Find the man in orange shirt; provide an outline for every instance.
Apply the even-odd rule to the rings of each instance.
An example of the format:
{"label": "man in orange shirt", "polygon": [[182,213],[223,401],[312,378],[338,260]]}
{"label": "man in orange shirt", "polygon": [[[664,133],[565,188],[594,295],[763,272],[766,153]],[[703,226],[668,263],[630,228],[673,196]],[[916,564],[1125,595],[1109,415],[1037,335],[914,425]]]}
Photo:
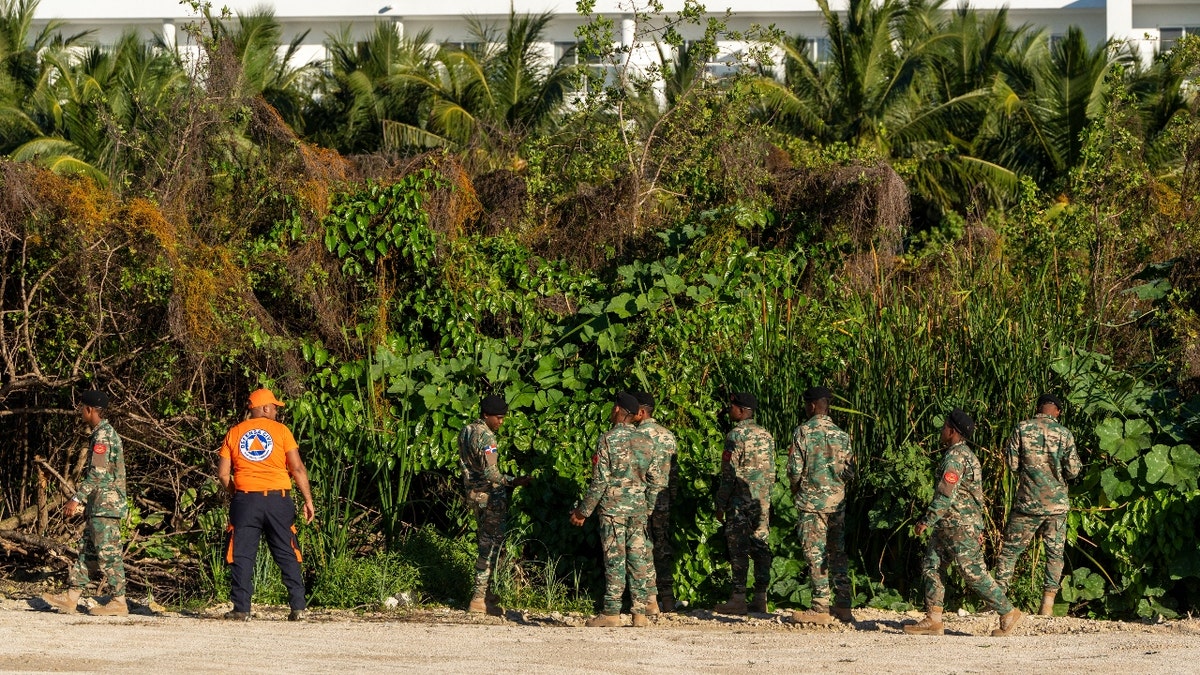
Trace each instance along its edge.
{"label": "man in orange shirt", "polygon": [[232,611],[225,613],[225,619],[249,620],[255,563],[260,539],[264,534],[289,594],[290,621],[303,620],[306,601],[300,564],[302,557],[296,540],[294,503],[290,495],[293,481],[305,500],[303,508],[306,523],[313,520],[315,511],[306,469],[300,457],[298,445],[287,427],[276,421],[278,408],[284,406],[269,389],[260,389],[250,394],[248,406],[250,417],[228,431],[220,452],[218,476],[222,485],[232,496],[230,505],[226,562],[230,564]]}

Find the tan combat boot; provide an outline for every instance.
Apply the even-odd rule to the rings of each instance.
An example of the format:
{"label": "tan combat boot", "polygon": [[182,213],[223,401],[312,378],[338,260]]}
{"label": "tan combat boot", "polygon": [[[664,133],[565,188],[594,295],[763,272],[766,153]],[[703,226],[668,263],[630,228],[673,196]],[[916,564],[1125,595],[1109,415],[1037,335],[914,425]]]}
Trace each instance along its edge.
{"label": "tan combat boot", "polygon": [[498,595],[490,591],[486,595],[485,599],[486,607],[486,612],[488,615],[500,617],[504,616],[504,611],[500,604],[500,599]]}
{"label": "tan combat boot", "polygon": [[124,616],[129,614],[125,596],[111,597],[108,603],[92,608],[88,613],[93,616]]}
{"label": "tan combat boot", "polygon": [[851,609],[848,607],[835,607],[830,611],[834,618],[843,623],[847,623],[851,624],[854,623],[854,618]]}
{"label": "tan combat boot", "polygon": [[488,605],[484,597],[474,597],[470,602],[467,609],[468,613],[484,613],[488,611]]}
{"label": "tan combat boot", "polygon": [[809,610],[803,611],[793,611],[791,617],[792,623],[803,624],[808,624],[827,625],[833,623],[834,619],[827,604],[819,602],[814,602],[813,606]]}
{"label": "tan combat boot", "polygon": [[648,616],[657,616],[660,612],[660,608],[658,603],[656,594],[652,594],[648,596],[645,608],[645,614]]}
{"label": "tan combat boot", "polygon": [[673,596],[671,592],[666,592],[658,595],[658,609],[662,612],[673,612],[675,609],[675,604]]}
{"label": "tan combat boot", "polygon": [[745,593],[733,593],[729,602],[717,604],[714,608],[715,612],[724,614],[745,615],[748,609],[745,599]]}
{"label": "tan combat boot", "polygon": [[620,627],[621,623],[620,614],[598,614],[585,622],[585,627]]}
{"label": "tan combat boot", "polygon": [[767,613],[767,592],[764,588],[763,590],[756,590],[754,596],[754,600],[749,604],[748,608],[750,612],[761,613]]}
{"label": "tan combat boot", "polygon": [[648,617],[644,614],[632,614],[632,626],[636,628],[640,628],[645,627],[649,625],[649,621]]}
{"label": "tan combat boot", "polygon": [[914,624],[907,624],[903,626],[904,633],[912,635],[944,635],[944,625],[942,621],[942,607],[933,607],[928,610],[925,618]]}
{"label": "tan combat boot", "polygon": [[55,608],[60,612],[67,614],[75,614],[77,611],[77,606],[82,594],[82,589],[70,589],[65,592],[60,594],[45,594],[41,596],[42,600]]}
{"label": "tan combat boot", "polygon": [[1042,603],[1038,613],[1042,616],[1054,616],[1054,607],[1057,591],[1045,591],[1043,597]]}
{"label": "tan combat boot", "polygon": [[991,637],[1003,637],[1009,635],[1023,617],[1023,613],[1015,608],[1000,617],[1000,627],[991,633]]}

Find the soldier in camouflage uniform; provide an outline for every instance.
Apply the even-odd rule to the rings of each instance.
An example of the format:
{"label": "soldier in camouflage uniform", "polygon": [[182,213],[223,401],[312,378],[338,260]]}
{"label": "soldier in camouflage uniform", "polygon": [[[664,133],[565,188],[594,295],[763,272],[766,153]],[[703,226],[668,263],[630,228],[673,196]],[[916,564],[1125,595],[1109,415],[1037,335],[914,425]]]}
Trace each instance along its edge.
{"label": "soldier in camouflage uniform", "polygon": [[638,432],[632,424],[639,408],[637,398],[623,391],[617,394],[610,420],[614,426],[600,438],[593,460],[593,475],[583,502],[570,513],[572,525],[581,526],[598,506],[605,565],[606,586],[602,613],[586,621],[587,627],[615,627],[620,625],[621,600],[627,584],[630,592],[633,626],[642,627],[648,624],[645,612],[648,595],[647,582],[653,565],[646,552],[645,537],[648,496],[655,495],[666,486],[665,476],[655,475],[651,461],[652,447],[649,437]]}
{"label": "soldier in camouflage uniform", "polygon": [[[826,387],[813,387],[803,394],[808,420],[796,428],[789,451],[788,474],[798,518],[798,532],[805,557],[809,565],[813,589],[813,606],[808,612],[793,612],[792,619],[798,623],[829,624],[836,618],[845,622],[852,622],[848,563],[845,547],[845,484],[853,476],[854,465],[849,436],[834,424],[828,413],[831,393]],[[829,571],[832,570],[836,595],[834,607],[830,608]]]}
{"label": "soldier in camouflage uniform", "polygon": [[1042,533],[1046,552],[1046,562],[1043,599],[1039,614],[1048,616],[1053,614],[1054,600],[1058,590],[1062,573],[1066,531],[1065,522],[1070,503],[1066,481],[1078,477],[1082,467],[1072,433],[1058,422],[1062,407],[1061,400],[1050,394],[1044,394],[1037,400],[1037,416],[1018,425],[1005,446],[1009,469],[1018,475],[1018,489],[1007,526],[1005,539],[997,559],[997,581],[1003,589],[1007,590],[1017,560],[1036,534]]}
{"label": "soldier in camouflage uniform", "polygon": [[651,394],[644,392],[635,392],[639,405],[639,411],[636,420],[638,431],[649,437],[653,450],[653,473],[657,476],[667,476],[667,486],[648,502],[648,528],[646,540],[648,550],[654,562],[648,586],[651,593],[647,606],[647,613],[653,615],[659,610],[669,612],[674,610],[673,581],[673,553],[670,537],[670,506],[677,490],[678,468],[676,462],[677,443],[674,435],[652,417],[656,402]]}
{"label": "soldier in camouflage uniform", "polygon": [[93,608],[89,613],[96,616],[128,615],[120,522],[127,515],[126,478],[121,439],[109,422],[103,418],[103,410],[108,404],[108,396],[102,391],[83,391],[79,396],[81,417],[92,431],[89,443],[89,461],[85,476],[72,499],[65,505],[65,514],[71,518],[83,504],[87,520],[79,545],[79,554],[71,574],[69,590],[64,593],[43,595],[41,599],[64,613],[75,614],[80,597],[90,581],[90,572],[96,571],[107,582],[111,598],[106,604]]}
{"label": "soldier in camouflage uniform", "polygon": [[903,626],[904,633],[922,635],[943,635],[942,615],[944,595],[943,570],[953,564],[969,585],[989,606],[1000,614],[1000,627],[992,632],[993,637],[1009,635],[1022,616],[987,571],[982,545],[984,527],[981,465],[967,443],[975,429],[975,422],[962,410],[955,408],[947,417],[941,432],[941,442],[947,449],[941,465],[934,498],[924,518],[916,525],[915,532],[919,536],[929,529],[932,533],[923,564],[923,575],[926,580],[925,602],[927,615],[922,621]]}
{"label": "soldier in camouflage uniform", "polygon": [[484,612],[499,616],[503,613],[494,594],[488,591],[493,568],[502,552],[508,508],[508,486],[526,486],[531,482],[529,476],[513,477],[503,475],[498,468],[497,443],[495,433],[501,426],[507,411],[507,405],[503,398],[491,394],[481,401],[481,418],[463,428],[458,437],[461,470],[466,498],[476,518],[477,530],[477,555],[474,593],[467,610],[471,612]]}
{"label": "soldier in camouflage uniform", "polygon": [[[729,413],[736,426],[727,434],[722,460],[721,480],[715,503],[717,517],[725,526],[733,578],[731,600],[716,606],[717,613],[744,614],[748,611],[765,612],[770,574],[771,556],[768,539],[769,533],[770,492],[774,481],[774,440],[769,432],[754,421],[753,417],[757,404],[756,398],[750,393],[735,393],[731,398]],[[754,601],[746,605],[746,584],[750,558],[754,563]]]}

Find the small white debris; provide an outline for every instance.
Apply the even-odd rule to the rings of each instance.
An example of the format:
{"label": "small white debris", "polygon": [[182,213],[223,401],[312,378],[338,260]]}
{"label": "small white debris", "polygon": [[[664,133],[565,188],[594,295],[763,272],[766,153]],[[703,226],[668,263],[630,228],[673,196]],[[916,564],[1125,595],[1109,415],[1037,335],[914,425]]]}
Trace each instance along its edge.
{"label": "small white debris", "polygon": [[394,609],[398,607],[399,603],[398,599],[395,597],[387,597],[383,603],[384,608],[389,609]]}
{"label": "small white debris", "polygon": [[968,612],[963,608],[959,608],[957,611],[958,616],[966,618],[965,617],[969,616],[969,612]]}

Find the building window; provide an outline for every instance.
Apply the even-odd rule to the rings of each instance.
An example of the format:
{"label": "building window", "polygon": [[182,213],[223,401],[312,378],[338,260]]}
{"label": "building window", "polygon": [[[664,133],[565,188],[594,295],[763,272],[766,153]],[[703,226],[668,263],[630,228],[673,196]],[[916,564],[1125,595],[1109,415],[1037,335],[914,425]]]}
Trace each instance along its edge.
{"label": "building window", "polygon": [[828,38],[823,37],[819,38],[805,38],[803,47],[804,52],[813,63],[825,63],[829,61],[831,52],[830,42]]}
{"label": "building window", "polygon": [[607,86],[613,84],[616,80],[617,67],[611,63],[607,63],[598,55],[581,56],[578,42],[554,42],[554,62],[558,65],[568,67],[586,65],[579,90],[585,92],[589,90],[589,86]]}
{"label": "building window", "polygon": [[[718,48],[718,53],[714,55],[705,55],[705,60],[703,68],[705,74],[708,79],[719,79],[737,74],[741,65],[738,60],[738,52],[729,52],[723,55]],[[684,47],[690,54],[704,44],[698,41],[684,41]]]}
{"label": "building window", "polygon": [[1188,36],[1200,36],[1200,26],[1190,26],[1186,27],[1161,27],[1159,30],[1160,34],[1159,39],[1159,52],[1165,52],[1174,48],[1183,37]]}

